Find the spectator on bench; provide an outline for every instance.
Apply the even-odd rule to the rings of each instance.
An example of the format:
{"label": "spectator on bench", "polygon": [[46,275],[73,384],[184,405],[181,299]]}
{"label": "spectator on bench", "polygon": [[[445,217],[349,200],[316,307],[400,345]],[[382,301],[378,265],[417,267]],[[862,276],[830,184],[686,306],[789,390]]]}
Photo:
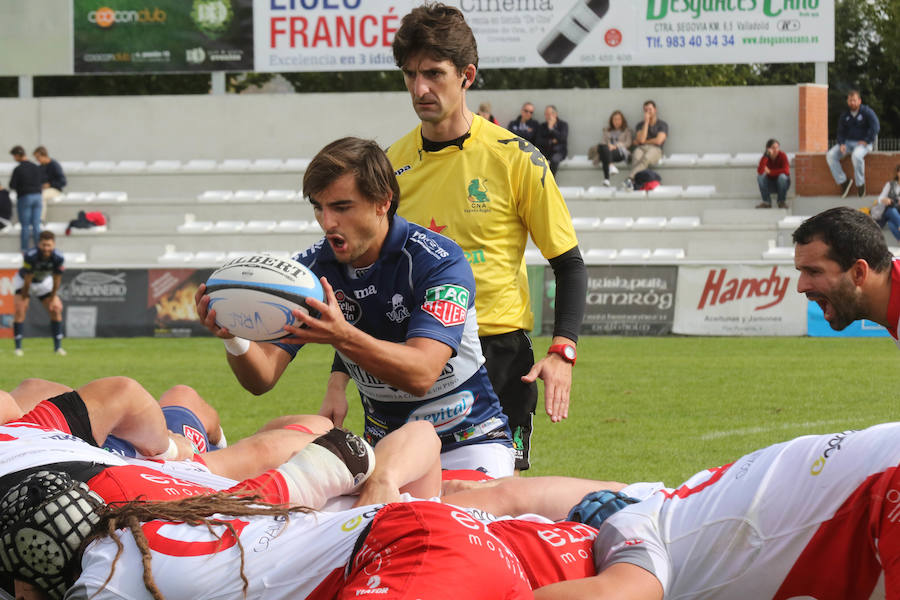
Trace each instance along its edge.
{"label": "spectator on bench", "polygon": [[879,118],[871,108],[862,104],[859,90],[850,90],[847,97],[848,110],[839,117],[837,129],[837,144],[826,153],[826,160],[836,183],[841,189],[841,197],[846,199],[853,182],[846,176],[839,161],[850,152],[858,196],[862,197],[866,194],[865,175],[865,156],[872,148],[880,128]]}
{"label": "spectator on bench", "polygon": [[549,104],[545,109],[545,122],[541,124],[538,134],[536,144],[549,163],[551,172],[556,175],[559,165],[567,156],[568,125],[566,121],[559,119],[556,107]]}
{"label": "spectator on bench", "polygon": [[774,138],[766,141],[766,149],[758,164],[757,173],[757,180],[762,200],[755,208],[771,208],[771,193],[776,192],[777,196],[778,208],[787,208],[786,201],[786,195],[790,185],[790,169],[788,156],[780,148],[780,143]]}
{"label": "spectator on bench", "polygon": [[632,167],[624,185],[627,190],[634,189],[633,178],[639,172],[659,163],[663,155],[663,147],[668,135],[668,126],[666,122],[658,118],[656,103],[652,100],[647,100],[643,105],[643,112],[644,118],[636,127],[635,141],[637,145],[632,152]]}
{"label": "spectator on bench", "polygon": [[602,163],[604,175],[603,186],[610,187],[610,164],[616,162],[627,161],[630,155],[630,148],[633,142],[633,132],[628,126],[624,114],[619,110],[615,110],[609,117],[608,126],[603,128],[603,137],[599,144],[589,149],[589,155],[595,167]]}

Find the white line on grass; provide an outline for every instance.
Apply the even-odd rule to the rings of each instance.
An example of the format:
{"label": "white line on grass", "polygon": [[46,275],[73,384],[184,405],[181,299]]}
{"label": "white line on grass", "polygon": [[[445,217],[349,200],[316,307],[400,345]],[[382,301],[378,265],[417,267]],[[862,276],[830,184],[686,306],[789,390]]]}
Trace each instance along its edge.
{"label": "white line on grass", "polygon": [[812,428],[839,423],[846,423],[846,419],[832,419],[820,421],[811,421],[796,423],[786,423],[773,426],[761,426],[719,431],[709,432],[700,436],[700,439],[705,441],[727,437],[747,435],[759,433],[763,433],[775,430],[784,430],[798,428]]}

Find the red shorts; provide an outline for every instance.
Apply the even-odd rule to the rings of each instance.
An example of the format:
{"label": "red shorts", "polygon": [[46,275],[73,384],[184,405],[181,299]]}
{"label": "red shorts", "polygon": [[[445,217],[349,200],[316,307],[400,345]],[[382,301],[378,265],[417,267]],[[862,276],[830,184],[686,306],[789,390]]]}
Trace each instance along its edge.
{"label": "red shorts", "polygon": [[480,522],[458,508],[433,502],[414,502],[388,505],[375,516],[371,529],[351,562],[348,579],[336,598],[348,600],[365,596],[379,599],[438,600],[463,598],[467,600],[496,600],[530,598],[532,593],[521,564],[514,554]]}

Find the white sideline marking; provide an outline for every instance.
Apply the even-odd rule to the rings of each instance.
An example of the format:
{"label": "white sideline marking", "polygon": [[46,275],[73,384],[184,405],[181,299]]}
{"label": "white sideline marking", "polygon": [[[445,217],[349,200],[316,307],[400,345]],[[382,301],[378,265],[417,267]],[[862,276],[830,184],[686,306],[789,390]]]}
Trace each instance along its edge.
{"label": "white sideline marking", "polygon": [[705,441],[727,437],[762,433],[774,430],[783,430],[797,428],[811,428],[838,423],[845,423],[846,419],[829,419],[831,420],[815,421],[811,422],[809,421],[798,423],[787,423],[771,427],[764,427],[760,426],[721,431],[714,431],[701,435],[700,439]]}

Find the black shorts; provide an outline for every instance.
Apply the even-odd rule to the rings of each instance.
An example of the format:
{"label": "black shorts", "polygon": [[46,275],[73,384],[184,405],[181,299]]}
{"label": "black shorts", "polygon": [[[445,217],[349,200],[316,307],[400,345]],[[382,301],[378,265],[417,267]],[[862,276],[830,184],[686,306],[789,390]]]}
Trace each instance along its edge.
{"label": "black shorts", "polygon": [[486,361],[485,365],[493,388],[499,399],[503,411],[508,417],[515,453],[515,469],[523,471],[530,467],[530,446],[533,427],[533,417],[536,411],[538,394],[537,384],[521,382],[521,377],[527,373],[534,364],[534,358],[531,340],[525,331],[519,330],[508,333],[479,338]]}
{"label": "black shorts", "polygon": [[93,446],[98,446],[93,434],[89,416],[85,405],[77,391],[70,391],[40,402],[32,410],[17,421],[30,423],[59,430],[79,438]]}

